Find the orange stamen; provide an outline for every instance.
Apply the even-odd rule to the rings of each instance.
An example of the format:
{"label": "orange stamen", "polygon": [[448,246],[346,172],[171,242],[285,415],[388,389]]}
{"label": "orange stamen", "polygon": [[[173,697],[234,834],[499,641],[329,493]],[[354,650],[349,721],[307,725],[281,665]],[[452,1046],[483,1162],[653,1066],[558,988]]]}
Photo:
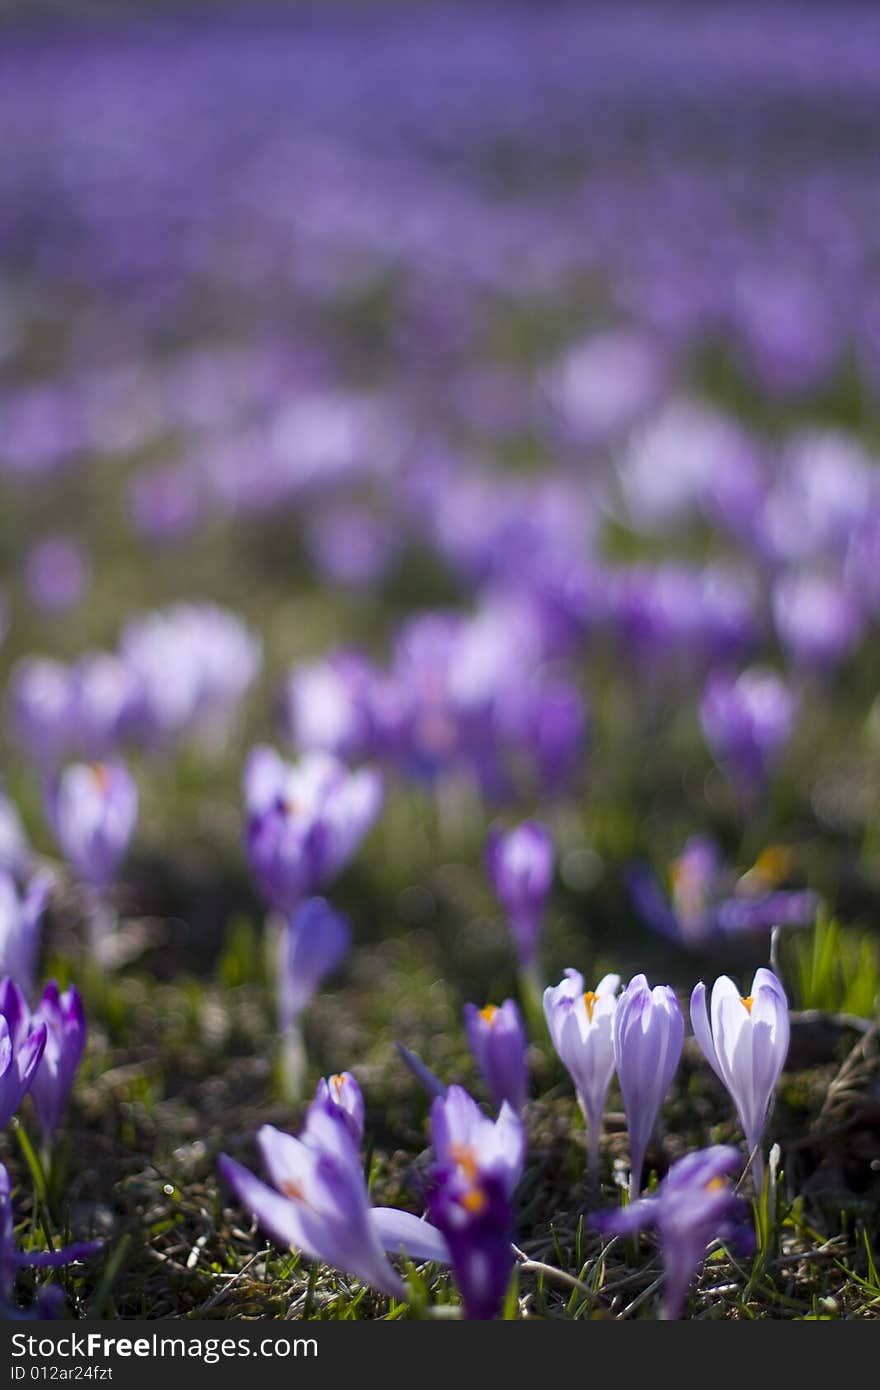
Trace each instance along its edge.
{"label": "orange stamen", "polygon": [[745,997],[740,996],[740,1001],[744,1006],[749,1014],[751,1014],[754,1000],[752,995]]}
{"label": "orange stamen", "polygon": [[592,1022],[594,1009],[600,997],[598,994],[592,991],[587,991],[583,996],[589,1022]]}
{"label": "orange stamen", "polygon": [[460,1200],[461,1206],[470,1213],[475,1215],[481,1213],[485,1208],[487,1204],[487,1199],[483,1191],[478,1188],[473,1188],[464,1194]]}
{"label": "orange stamen", "polygon": [[483,1008],[479,1010],[479,1016],[489,1025],[493,1024],[495,1017],[498,1012],[498,1008],[490,1003]]}

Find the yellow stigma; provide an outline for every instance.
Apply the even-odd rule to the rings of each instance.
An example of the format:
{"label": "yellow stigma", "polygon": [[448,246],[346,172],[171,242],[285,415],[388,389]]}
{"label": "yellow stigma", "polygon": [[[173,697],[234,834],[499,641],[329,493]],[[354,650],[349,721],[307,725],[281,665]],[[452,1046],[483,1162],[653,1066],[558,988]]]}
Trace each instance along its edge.
{"label": "yellow stigma", "polygon": [[725,1188],[727,1184],[724,1178],[720,1176],[716,1176],[707,1182],[706,1187],[706,1191],[716,1191]]}
{"label": "yellow stigma", "polygon": [[304,1195],[301,1186],[294,1181],[289,1179],[283,1181],[281,1185],[281,1191],[289,1198],[296,1201],[302,1201]]}
{"label": "yellow stigma", "polygon": [[583,996],[589,1022],[592,1022],[594,1009],[600,997],[598,994],[592,991],[587,991]]}
{"label": "yellow stigma", "polygon": [[450,1148],[451,1155],[456,1164],[460,1167],[467,1181],[474,1182],[478,1172],[478,1166],[472,1147],[460,1144],[452,1144]]}
{"label": "yellow stigma", "polygon": [[758,857],[753,867],[753,871],[759,875],[765,882],[772,884],[780,883],[790,875],[794,867],[795,855],[789,847],[776,845],[767,847]]}
{"label": "yellow stigma", "polygon": [[344,1084],[344,1080],[343,1076],[339,1074],[336,1074],[331,1077],[331,1083],[335,1090],[336,1091],[337,1099],[341,1101]]}
{"label": "yellow stigma", "polygon": [[485,1007],[479,1010],[479,1015],[487,1024],[492,1025],[498,1012],[497,1007],[488,1003]]}
{"label": "yellow stigma", "polygon": [[102,793],[106,792],[108,788],[110,780],[110,774],[108,769],[104,763],[94,762],[91,766],[91,770],[94,778],[98,785],[99,789]]}
{"label": "yellow stigma", "polygon": [[485,1208],[487,1204],[487,1199],[484,1193],[481,1189],[474,1187],[464,1194],[460,1200],[460,1205],[472,1215],[476,1215],[482,1212]]}
{"label": "yellow stigma", "polygon": [[754,1000],[752,995],[745,997],[740,996],[740,1001],[746,1009],[749,1014],[751,1014]]}

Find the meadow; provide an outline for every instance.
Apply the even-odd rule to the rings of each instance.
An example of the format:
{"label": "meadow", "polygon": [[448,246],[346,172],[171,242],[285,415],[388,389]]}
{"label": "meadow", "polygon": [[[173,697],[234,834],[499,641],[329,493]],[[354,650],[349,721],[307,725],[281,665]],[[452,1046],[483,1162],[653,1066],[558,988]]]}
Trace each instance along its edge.
{"label": "meadow", "polygon": [[[5,1314],[77,1318],[875,1319],[880,1311],[880,391],[880,17],[869,6],[461,4],[391,4],[6,17],[0,30],[0,1052],[0,1298]],[[733,980],[729,1015],[719,993],[701,1032],[697,984]],[[428,1217],[417,1228],[387,1215],[387,1245],[369,1207]],[[626,1041],[633,1009],[648,1042]]]}

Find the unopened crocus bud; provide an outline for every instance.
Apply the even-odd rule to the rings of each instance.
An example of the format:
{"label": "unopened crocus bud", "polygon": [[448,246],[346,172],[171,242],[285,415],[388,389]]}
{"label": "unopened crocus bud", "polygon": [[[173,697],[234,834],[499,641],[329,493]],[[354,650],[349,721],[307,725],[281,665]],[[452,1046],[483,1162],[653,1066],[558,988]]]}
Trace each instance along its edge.
{"label": "unopened crocus bud", "polygon": [[469,1045],[497,1110],[506,1100],[516,1112],[521,1111],[526,1099],[528,1083],[527,1043],[524,1025],[519,1009],[514,1000],[508,999],[499,1007],[490,1004],[480,1009],[470,1002],[465,1005],[466,1031]]}
{"label": "unopened crocus bud", "polygon": [[25,1095],[31,1087],[46,1045],[47,1029],[44,1022],[31,1030],[29,1010],[22,994],[13,981],[7,978],[0,985],[0,1129],[4,1128],[18,1109]]}
{"label": "unopened crocus bud", "polygon": [[[758,1148],[765,1128],[775,1088],[787,1056],[790,1034],[788,1002],[782,984],[772,971],[762,968],[755,972],[749,994],[743,997],[734,982],[725,975],[716,980],[711,996],[711,1016],[706,1004],[706,987],[701,981],[692,992],[690,1007],[691,1022],[700,1048],[733,1099],[750,1154]],[[759,1155],[758,1164],[759,1182],[762,1166]]]}
{"label": "unopened crocus bud", "polygon": [[527,970],[533,969],[536,963],[542,915],[551,886],[554,864],[554,850],[549,834],[537,821],[526,821],[507,833],[495,827],[490,833],[486,854],[487,868],[497,896],[509,917],[520,965]]}
{"label": "unopened crocus bud", "polygon": [[340,964],[350,946],[351,930],[348,918],[333,910],[324,898],[310,898],[288,919],[282,935],[279,980],[279,1020],[282,1030],[294,1025],[319,988],[324,978]]}
{"label": "unopened crocus bud", "polygon": [[584,990],[584,980],[577,970],[567,969],[563,980],[558,986],[546,988],[543,998],[545,1016],[554,1046],[574,1083],[579,1103],[587,1123],[591,1173],[594,1181],[597,1173],[603,1113],[608,1089],[614,1070],[615,1062],[612,1029],[618,1002],[616,994],[621,978],[614,974],[605,975],[593,990]]}
{"label": "unopened crocus bud", "polygon": [[136,825],[138,812],[138,786],[122,762],[68,765],[49,785],[46,794],[47,817],[65,857],[82,880],[94,888],[103,889],[112,883],[126,853]]}
{"label": "unopened crocus bud", "polygon": [[363,1096],[359,1086],[352,1073],[346,1072],[319,1079],[313,1105],[318,1105],[342,1115],[351,1133],[353,1139],[358,1146],[363,1138],[365,1109]]}
{"label": "unopened crocus bud", "polygon": [[754,1232],[747,1203],[735,1191],[727,1176],[737,1168],[739,1159],[736,1149],[729,1146],[716,1146],[686,1156],[673,1164],[654,1195],[632,1202],[626,1207],[595,1214],[592,1222],[605,1233],[617,1235],[629,1234],[647,1226],[656,1226],[662,1251],[665,1278],[663,1317],[678,1318],[682,1312],[689,1284],[703,1262],[709,1242],[717,1238],[733,1246],[738,1254],[747,1254],[754,1246]]}
{"label": "unopened crocus bud", "polygon": [[32,1026],[46,1025],[46,1043],[42,1058],[31,1087],[31,1094],[40,1125],[47,1140],[52,1138],[60,1125],[68,1103],[75,1075],[84,1051],[86,1040],[86,1019],[81,998],[75,986],[71,986],[62,994],[53,979],[46,986],[32,1016]]}
{"label": "unopened crocus bud", "polygon": [[668,986],[650,987],[644,974],[639,974],[631,980],[619,998],[613,1020],[612,1033],[615,1064],[626,1114],[631,1154],[630,1193],[633,1200],[640,1190],[645,1153],[659,1110],[679,1063],[684,1041],[684,1018],[674,991]]}

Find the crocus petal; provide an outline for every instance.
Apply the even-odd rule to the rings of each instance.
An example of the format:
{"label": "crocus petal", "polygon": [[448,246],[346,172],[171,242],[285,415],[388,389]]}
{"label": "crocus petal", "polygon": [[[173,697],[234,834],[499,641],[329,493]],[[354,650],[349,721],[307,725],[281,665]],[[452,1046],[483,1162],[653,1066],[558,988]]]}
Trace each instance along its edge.
{"label": "crocus petal", "polygon": [[706,1000],[706,988],[704,982],[699,982],[693,990],[690,1003],[690,1017],[695,1037],[706,1059],[719,1078],[723,1083],[724,1079],[719,1063],[709,1022]]}
{"label": "crocus petal", "polygon": [[448,1264],[451,1259],[446,1239],[437,1228],[425,1220],[405,1211],[388,1207],[372,1207],[369,1214],[371,1223],[383,1249],[390,1254],[403,1254],[415,1261],[431,1261]]}
{"label": "crocus petal", "polygon": [[250,1211],[269,1234],[283,1248],[296,1247],[312,1259],[318,1257],[306,1248],[300,1223],[295,1206],[291,1201],[263,1182],[248,1170],[225,1154],[221,1154],[218,1161],[219,1172],[246,1210]]}

